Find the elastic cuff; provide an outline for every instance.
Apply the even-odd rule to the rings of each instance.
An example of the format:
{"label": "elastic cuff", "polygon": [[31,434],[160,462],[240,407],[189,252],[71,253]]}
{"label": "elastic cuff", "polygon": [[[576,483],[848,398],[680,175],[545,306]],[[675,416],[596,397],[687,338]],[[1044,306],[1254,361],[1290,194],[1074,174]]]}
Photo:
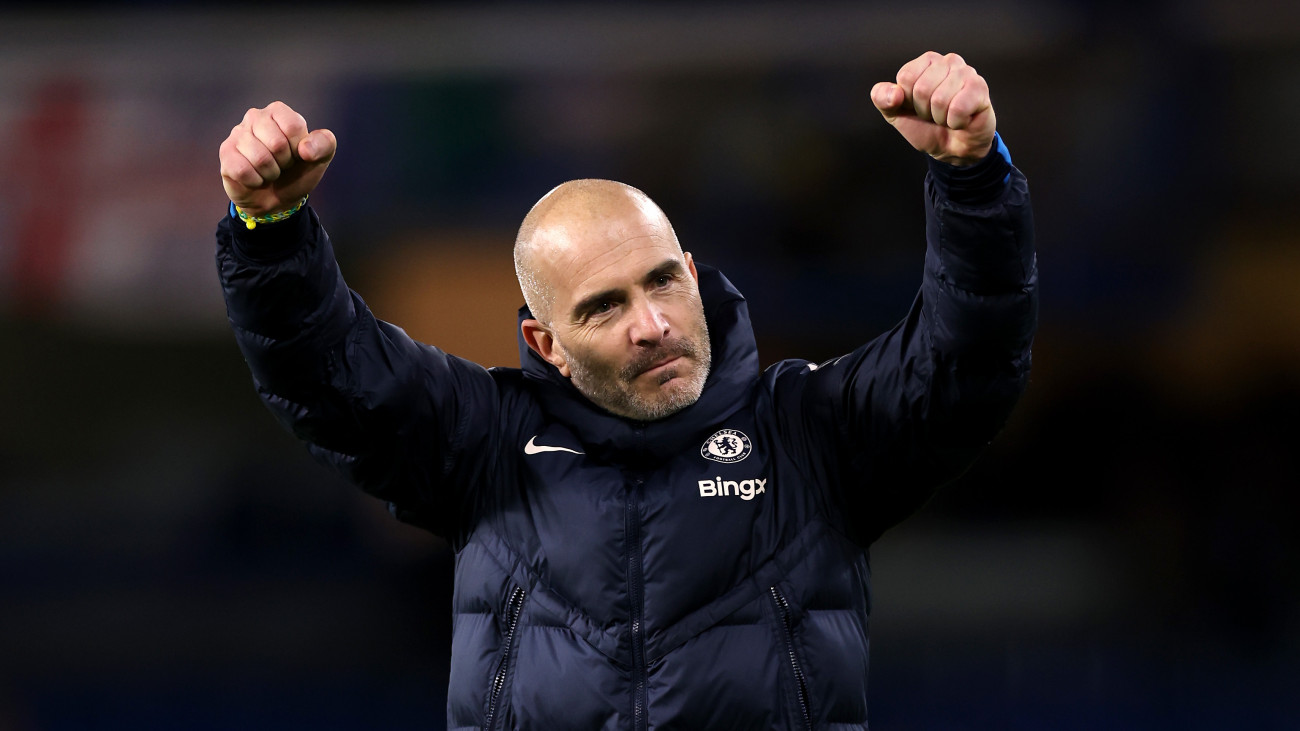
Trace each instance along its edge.
{"label": "elastic cuff", "polygon": [[977,163],[967,166],[955,166],[930,158],[929,162],[931,178],[938,194],[954,203],[971,206],[985,205],[998,199],[1006,189],[1012,167],[1009,151],[999,135],[995,134],[994,143],[989,153]]}
{"label": "elastic cuff", "polygon": [[229,208],[228,223],[231,229],[234,249],[240,257],[253,262],[264,263],[284,259],[296,252],[309,238],[311,222],[315,215],[308,213],[310,205],[306,204],[289,218],[279,222],[259,225],[250,230],[237,216],[233,202]]}

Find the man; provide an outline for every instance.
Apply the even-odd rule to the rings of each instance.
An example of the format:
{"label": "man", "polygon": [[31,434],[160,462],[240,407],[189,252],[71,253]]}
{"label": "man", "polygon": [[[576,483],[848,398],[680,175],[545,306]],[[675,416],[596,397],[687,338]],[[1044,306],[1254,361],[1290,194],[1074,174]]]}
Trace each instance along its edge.
{"label": "man", "polygon": [[643,192],[612,181],[571,181],[546,194],[525,217],[514,250],[526,306],[520,313],[521,369],[486,369],[411,340],[399,329],[375,319],[343,282],[316,214],[302,204],[333,156],[336,140],[280,103],[249,112],[221,147],[222,176],[232,209],[218,229],[218,260],[231,322],[264,401],[316,456],[391,505],[398,516],[449,538],[457,555],[448,728],[609,729],[865,729],[869,599],[868,545],[963,470],[1003,424],[1027,379],[1036,313],[1036,275],[1027,187],[996,134],[986,82],[958,56],[927,53],[901,67],[895,83],[876,84],[871,99],[908,142],[933,158],[926,186],[928,245],[922,291],[904,321],[871,343],[825,364],[784,361],[761,371],[744,299],[724,277],[683,252],[666,217]]}

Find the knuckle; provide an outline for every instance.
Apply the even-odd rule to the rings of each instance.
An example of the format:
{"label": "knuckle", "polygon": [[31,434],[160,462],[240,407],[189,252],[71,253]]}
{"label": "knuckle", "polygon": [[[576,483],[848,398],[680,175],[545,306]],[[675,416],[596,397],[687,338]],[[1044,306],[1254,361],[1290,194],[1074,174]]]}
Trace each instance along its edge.
{"label": "knuckle", "polygon": [[243,183],[248,183],[250,179],[255,173],[244,158],[238,158],[224,161],[222,167],[222,176]]}
{"label": "knuckle", "polygon": [[228,171],[227,176],[243,183],[249,183],[256,179],[256,172],[245,162],[235,161]]}
{"label": "knuckle", "polygon": [[261,169],[267,168],[273,163],[273,159],[269,153],[263,150],[259,150],[252,153],[248,159],[250,163],[254,168]]}
{"label": "knuckle", "polygon": [[276,136],[265,143],[272,156],[278,157],[289,151],[289,142],[282,136]]}

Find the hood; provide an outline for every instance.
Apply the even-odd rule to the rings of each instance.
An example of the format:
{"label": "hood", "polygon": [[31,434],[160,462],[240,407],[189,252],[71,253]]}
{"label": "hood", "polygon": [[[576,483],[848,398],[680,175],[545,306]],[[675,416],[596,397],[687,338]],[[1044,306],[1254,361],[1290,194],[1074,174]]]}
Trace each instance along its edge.
{"label": "hood", "polygon": [[[697,263],[700,290],[710,334],[713,362],[701,396],[694,404],[666,418],[651,422],[636,421],[612,414],[587,399],[553,366],[527,347],[520,328],[516,329],[522,367],[526,381],[551,418],[569,428],[583,444],[588,455],[603,461],[617,461],[634,466],[654,464],[678,453],[689,445],[698,445],[714,431],[725,426],[724,421],[746,405],[759,374],[758,354],[746,301],[730,281],[715,268]],[[519,322],[533,317],[526,306],[519,309]]]}

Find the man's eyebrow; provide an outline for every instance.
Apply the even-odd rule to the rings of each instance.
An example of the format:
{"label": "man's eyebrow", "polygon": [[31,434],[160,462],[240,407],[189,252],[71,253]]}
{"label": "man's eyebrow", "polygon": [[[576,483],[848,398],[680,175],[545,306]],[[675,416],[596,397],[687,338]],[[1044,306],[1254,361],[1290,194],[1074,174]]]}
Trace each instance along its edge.
{"label": "man's eyebrow", "polygon": [[[579,318],[602,301],[617,300],[623,296],[623,291],[615,287],[587,296],[574,305],[571,311],[575,318]],[[648,272],[642,280],[642,284],[647,284],[664,275],[678,275],[685,271],[684,267],[678,259],[667,259]]]}
{"label": "man's eyebrow", "polygon": [[674,259],[668,259],[650,271],[643,280],[643,283],[649,283],[661,276],[666,275],[679,275],[685,270],[680,260]]}
{"label": "man's eyebrow", "polygon": [[573,306],[572,313],[575,318],[580,318],[587,312],[601,302],[618,298],[622,293],[620,289],[612,288],[591,295],[581,300]]}

